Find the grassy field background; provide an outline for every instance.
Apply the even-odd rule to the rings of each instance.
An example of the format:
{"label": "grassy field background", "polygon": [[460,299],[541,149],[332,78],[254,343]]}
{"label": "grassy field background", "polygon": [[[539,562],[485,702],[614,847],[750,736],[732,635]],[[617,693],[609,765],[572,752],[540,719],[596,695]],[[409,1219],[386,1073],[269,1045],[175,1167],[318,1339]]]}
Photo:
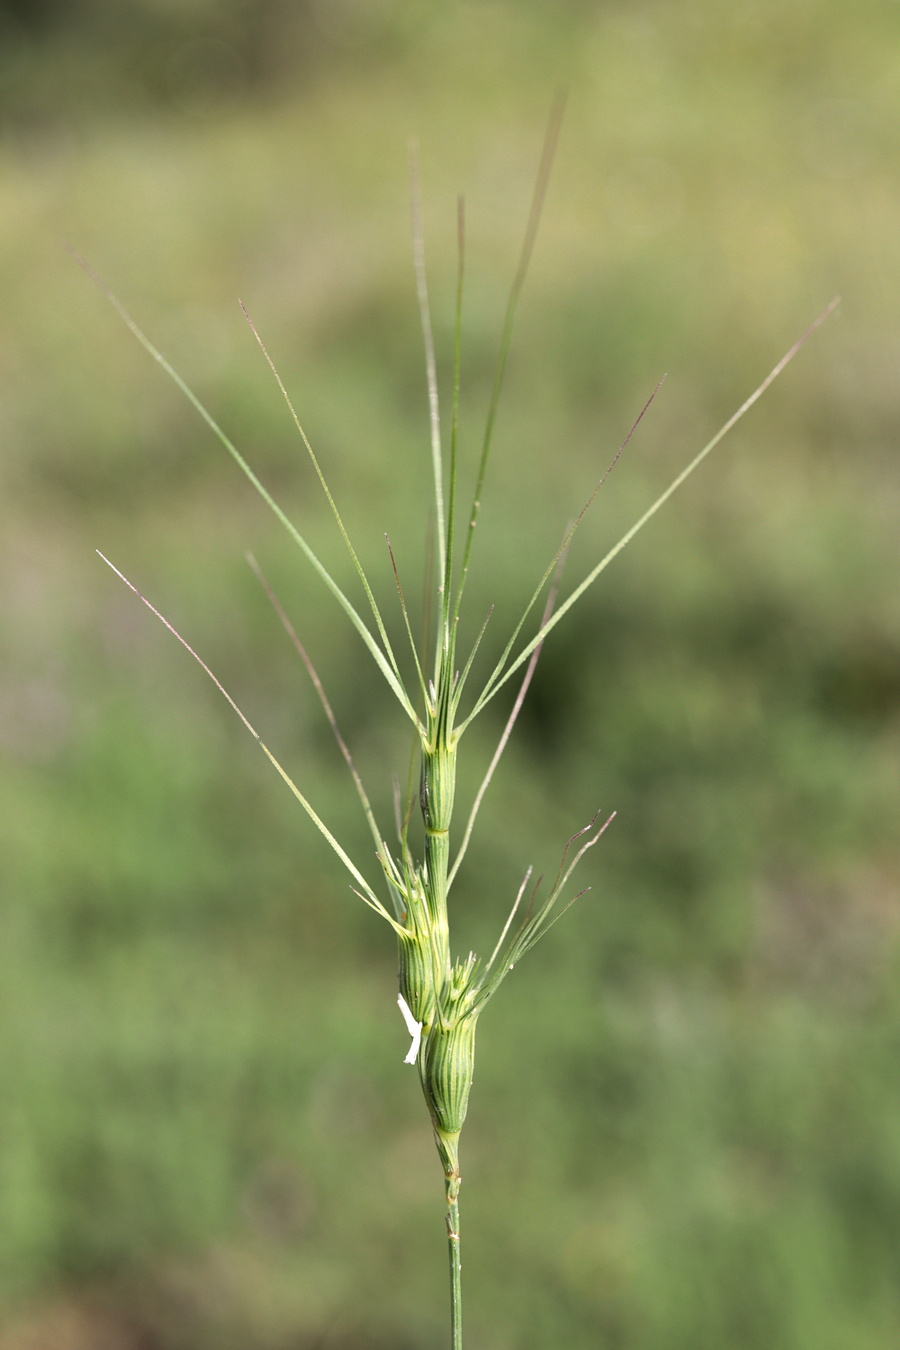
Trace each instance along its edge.
{"label": "grassy field background", "polygon": [[[409,755],[404,730],[359,641],[226,455],[65,251],[84,253],[187,378],[348,589],[354,582],[310,466],[236,303],[242,297],[286,380],[366,564],[398,628],[384,530],[415,599],[428,527],[427,406],[409,246],[407,141],[420,140],[427,247],[444,399],[451,360],[456,193],[465,192],[469,225],[461,443],[472,465],[548,107],[559,84],[570,91],[563,136],[513,350],[469,591],[469,633],[493,603],[495,644],[663,371],[669,379],[585,525],[567,570],[573,583],[723,422],[836,292],[843,305],[750,416],[554,635],[456,893],[457,946],[489,950],[526,864],[554,870],[563,840],[600,808],[619,817],[582,869],[591,889],[485,1014],[463,1158],[467,1331],[478,1350],[892,1350],[900,1337],[900,605],[897,516],[900,505],[900,11],[891,1],[608,3],[166,0],[19,2],[0,13],[2,669],[0,673],[0,1350],[423,1350],[446,1340],[441,1180],[396,1004],[394,945],[203,673],[94,555],[102,548],[184,632],[365,867],[372,845],[309,683],[243,558],[256,553],[310,648],[382,817]],[[472,792],[506,712],[495,705],[464,747],[463,790]]]}

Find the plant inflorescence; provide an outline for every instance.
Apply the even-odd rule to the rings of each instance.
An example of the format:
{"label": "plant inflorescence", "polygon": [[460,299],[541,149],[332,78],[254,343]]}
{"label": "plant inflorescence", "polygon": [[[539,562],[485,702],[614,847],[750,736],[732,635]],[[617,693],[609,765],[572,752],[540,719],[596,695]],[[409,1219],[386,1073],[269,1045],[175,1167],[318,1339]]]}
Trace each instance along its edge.
{"label": "plant inflorescence", "polygon": [[[415,271],[425,345],[430,414],[436,565],[434,644],[431,658],[419,651],[392,550],[388,549],[415,677],[405,678],[375,594],[347,532],[317,456],[308,441],[285,386],[245,310],[245,316],[274,375],[311,460],[357,574],[370,617],[364,617],[255,474],[229,437],[110,291],[105,292],[135,336],[184,393],[292,537],[358,633],[412,727],[419,758],[418,791],[397,802],[395,842],[383,832],[315,670],[279,602],[252,558],[252,564],[305,664],[349,769],[375,845],[381,876],[377,890],[284,769],[201,658],[117,568],[112,567],[194,656],[230,703],[349,872],[355,893],[395,931],[399,952],[399,1004],[412,1038],[407,1062],[417,1066],[445,1178],[451,1277],[451,1339],[454,1350],[461,1346],[459,1190],[459,1137],[465,1120],[473,1070],[477,1018],[509,972],[576,898],[569,890],[573,872],[586,851],[596,843],[614,817],[597,814],[566,843],[555,879],[544,891],[527,870],[490,957],[453,955],[447,898],[468,847],[482,800],[518,715],[545,638],[627,544],[757,400],[837,303],[830,304],[730,419],[563,600],[559,599],[562,566],[572,539],[606,477],[605,473],[567,530],[483,684],[473,693],[470,687],[474,660],[488,626],[486,619],[468,652],[458,652],[457,634],[516,310],[535,240],[559,127],[559,106],[550,121],[519,262],[509,293],[488,413],[468,512],[461,514],[458,436],[465,235],[462,202],[459,211],[459,256],[450,430],[446,454],[442,435],[415,167],[412,173]],[[518,688],[495,753],[471,805],[455,853],[452,846],[457,758],[463,736],[486,705],[517,675]],[[417,795],[424,833],[420,852],[409,835]],[[544,598],[536,630],[524,637],[525,626]]]}

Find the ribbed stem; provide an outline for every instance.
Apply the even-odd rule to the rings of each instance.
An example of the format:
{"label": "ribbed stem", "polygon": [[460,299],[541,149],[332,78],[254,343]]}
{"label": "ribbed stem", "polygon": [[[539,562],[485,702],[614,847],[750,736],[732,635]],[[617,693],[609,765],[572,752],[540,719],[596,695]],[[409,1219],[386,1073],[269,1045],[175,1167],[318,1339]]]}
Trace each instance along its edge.
{"label": "ribbed stem", "polygon": [[461,1275],[461,1262],[459,1224],[459,1211],[458,1198],[448,1199],[448,1211],[447,1220],[450,1266],[451,1288],[451,1350],[462,1350]]}
{"label": "ribbed stem", "polygon": [[443,979],[449,973],[449,935],[447,915],[447,879],[450,843],[447,829],[438,830],[426,827],[424,846],[424,858],[425,862],[423,885],[431,919],[433,934],[440,946],[442,959],[435,963]]}
{"label": "ribbed stem", "polygon": [[462,1343],[461,1298],[461,1263],[458,1195],[460,1186],[460,1176],[458,1160],[459,1131],[448,1133],[435,1126],[435,1139],[444,1172],[447,1209],[446,1220],[448,1237],[451,1289],[451,1350],[461,1350]]}
{"label": "ribbed stem", "polygon": [[436,1136],[445,1172],[445,1185],[447,1204],[447,1223],[451,1290],[451,1350],[462,1350],[461,1267],[459,1210],[458,1197],[460,1182],[457,1148],[458,1137],[441,1136],[436,1130]]}

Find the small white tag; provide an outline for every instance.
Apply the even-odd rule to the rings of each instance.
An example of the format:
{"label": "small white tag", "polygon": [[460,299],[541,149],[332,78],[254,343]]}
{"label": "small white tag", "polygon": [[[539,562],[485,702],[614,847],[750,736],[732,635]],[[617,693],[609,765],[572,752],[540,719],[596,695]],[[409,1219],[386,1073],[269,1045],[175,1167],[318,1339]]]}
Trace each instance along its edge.
{"label": "small white tag", "polygon": [[398,1004],[407,1029],[412,1038],[412,1045],[403,1063],[414,1064],[417,1058],[421,1042],[422,1023],[416,1020],[402,994],[398,994]]}

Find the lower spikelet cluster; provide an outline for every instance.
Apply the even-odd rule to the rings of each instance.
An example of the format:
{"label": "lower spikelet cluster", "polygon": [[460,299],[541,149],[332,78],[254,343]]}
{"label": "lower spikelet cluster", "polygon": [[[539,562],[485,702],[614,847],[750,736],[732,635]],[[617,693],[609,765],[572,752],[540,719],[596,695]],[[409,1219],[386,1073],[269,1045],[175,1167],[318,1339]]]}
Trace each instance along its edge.
{"label": "lower spikelet cluster", "polygon": [[[381,857],[394,902],[399,953],[399,1004],[413,1039],[407,1062],[416,1063],[446,1178],[448,1201],[454,1202],[459,1186],[458,1141],[466,1116],[474,1071],[475,1032],[479,1013],[517,961],[563,911],[555,909],[557,899],[584,851],[599,839],[605,825],[592,832],[594,822],[568,842],[553,886],[539,899],[537,882],[531,889],[517,928],[512,927],[529,887],[531,872],[527,873],[490,960],[482,962],[471,951],[465,960],[450,960],[447,900],[452,874],[449,867],[450,827],[455,789],[456,741],[451,722],[436,712],[446,691],[439,682],[423,740],[420,799],[424,828],[424,858],[414,863],[404,829],[400,862],[396,863],[384,847]],[[581,846],[570,856],[572,842],[582,838]]]}

